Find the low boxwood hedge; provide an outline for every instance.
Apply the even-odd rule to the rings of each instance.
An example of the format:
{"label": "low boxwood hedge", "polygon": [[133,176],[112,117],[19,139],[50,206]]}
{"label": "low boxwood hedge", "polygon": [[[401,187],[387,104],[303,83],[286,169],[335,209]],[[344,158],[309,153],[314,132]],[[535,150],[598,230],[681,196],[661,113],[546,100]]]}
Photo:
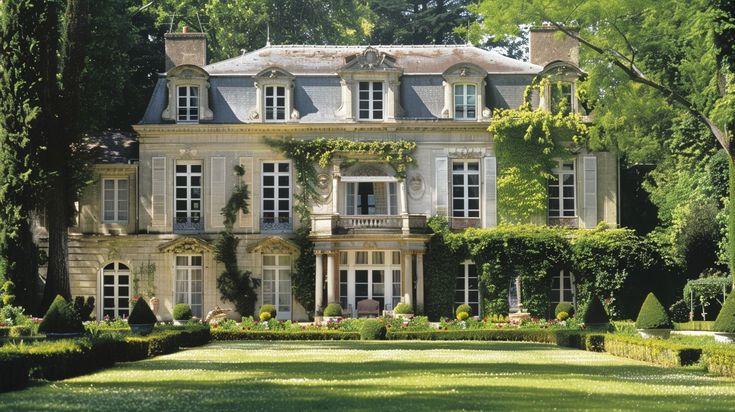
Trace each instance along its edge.
{"label": "low boxwood hedge", "polygon": [[613,355],[633,359],[649,362],[669,367],[673,367],[689,365],[697,362],[701,358],[702,349],[678,344],[664,340],[644,339],[632,336],[624,336],[609,334],[605,336],[604,347],[605,351]]}
{"label": "low boxwood hedge", "polygon": [[732,349],[723,347],[705,347],[702,353],[703,362],[708,372],[731,377],[735,377],[735,348]]}
{"label": "low boxwood hedge", "polygon": [[261,331],[239,330],[233,330],[213,329],[211,332],[213,340],[308,340],[360,340],[360,333],[356,332],[324,331],[301,331],[297,332],[277,331]]}
{"label": "low boxwood hedge", "polygon": [[4,352],[0,352],[0,383],[0,392],[24,388],[27,386],[29,378],[30,365],[26,357],[18,353]]}
{"label": "low boxwood hedge", "polygon": [[677,323],[673,322],[674,330],[701,331],[714,331],[714,321],[689,321],[687,322]]}
{"label": "low boxwood hedge", "polygon": [[393,340],[433,340],[437,341],[452,340],[502,341],[521,341],[545,343],[557,343],[557,332],[548,330],[520,329],[474,329],[470,330],[445,330],[425,331],[389,332],[386,339]]}

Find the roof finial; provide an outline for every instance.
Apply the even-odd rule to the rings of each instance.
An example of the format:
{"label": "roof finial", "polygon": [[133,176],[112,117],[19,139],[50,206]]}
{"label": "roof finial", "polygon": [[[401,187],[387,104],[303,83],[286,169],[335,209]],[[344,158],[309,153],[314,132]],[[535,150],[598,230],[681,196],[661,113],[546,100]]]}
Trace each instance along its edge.
{"label": "roof finial", "polygon": [[267,36],[266,47],[270,47],[271,46],[270,37],[270,32],[269,23],[267,23]]}
{"label": "roof finial", "polygon": [[472,44],[470,40],[470,21],[468,18],[467,23],[467,28],[466,41],[466,45],[468,46],[472,46]]}

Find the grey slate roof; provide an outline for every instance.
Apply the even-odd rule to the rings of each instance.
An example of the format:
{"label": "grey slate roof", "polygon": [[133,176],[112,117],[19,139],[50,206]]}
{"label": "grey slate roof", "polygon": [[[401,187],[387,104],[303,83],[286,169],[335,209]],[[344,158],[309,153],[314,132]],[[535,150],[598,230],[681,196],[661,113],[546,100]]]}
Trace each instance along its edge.
{"label": "grey slate roof", "polygon": [[[211,75],[254,75],[266,68],[273,66],[279,67],[295,75],[313,75],[334,74],[338,69],[346,64],[346,58],[364,51],[369,46],[353,46],[283,45],[281,46],[269,46],[226,60],[208,65],[203,68]],[[458,63],[471,63],[481,67],[491,73],[537,74],[543,67],[526,62],[519,61],[494,52],[467,45],[392,45],[373,47],[396,58],[396,65],[404,70],[404,74],[439,74]]]}
{"label": "grey slate roof", "polygon": [[137,160],[139,157],[139,147],[137,137],[134,132],[106,131],[100,134],[92,136],[87,136],[82,140],[87,149],[93,156],[96,164],[127,164],[132,160]]}

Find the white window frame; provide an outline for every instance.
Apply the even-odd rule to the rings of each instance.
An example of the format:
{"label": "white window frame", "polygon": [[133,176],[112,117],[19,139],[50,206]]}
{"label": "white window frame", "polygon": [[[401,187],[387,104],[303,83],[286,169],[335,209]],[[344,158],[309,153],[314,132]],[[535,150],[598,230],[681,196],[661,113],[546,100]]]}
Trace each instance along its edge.
{"label": "white window frame", "polygon": [[[293,195],[292,189],[293,185],[293,179],[292,174],[293,166],[290,161],[274,160],[270,161],[263,161],[261,165],[261,219],[266,220],[265,212],[273,212],[273,223],[281,223],[279,214],[283,212],[288,212],[288,224],[292,221],[293,215],[292,211],[293,205],[292,199]],[[266,176],[273,176],[274,185],[267,188],[273,188],[274,196],[266,198],[265,193],[266,186],[264,181]],[[282,187],[279,182],[279,177],[287,176],[289,181],[288,186]],[[288,198],[282,198],[278,195],[279,189],[288,188]],[[280,208],[279,203],[283,200],[288,200],[288,208],[284,210]],[[288,164],[288,172],[283,172],[279,171],[279,164]],[[273,172],[265,172],[265,164],[274,164]],[[273,200],[273,208],[266,210],[265,205],[266,200]]]}
{"label": "white window frame", "polygon": [[[576,288],[574,274],[570,271],[562,269],[555,275],[552,278],[550,303],[553,305],[563,301],[572,303],[573,306],[576,307]],[[569,300],[564,300],[564,295],[566,290],[570,293],[572,298]],[[564,288],[564,279],[569,279],[570,288]],[[559,288],[554,288],[554,279],[559,278]]]}
{"label": "white window frame", "polygon": [[[127,223],[129,218],[129,199],[130,183],[127,178],[102,178],[102,223]],[[113,182],[112,199],[107,199],[108,191],[106,187],[107,182]],[[108,219],[107,216],[108,209],[107,208],[108,201],[112,201],[113,207],[111,211],[113,216],[112,219]],[[124,190],[120,189],[120,182],[124,182],[128,185]],[[124,210],[124,218],[121,218],[121,215]],[[125,203],[123,208],[120,203]]]}
{"label": "white window frame", "polygon": [[[263,267],[262,265],[263,272],[261,290],[261,302],[275,305],[277,309],[277,318],[280,320],[290,320],[293,310],[292,281],[292,277],[293,273],[292,269],[293,257],[287,254],[263,254],[262,257]],[[284,293],[280,290],[281,278],[284,274],[284,272],[288,275],[289,279],[288,300],[287,304],[289,308],[287,317],[282,316],[283,311],[282,308],[283,303],[279,300]],[[265,270],[274,270],[273,290],[267,294],[273,295],[273,302],[266,302],[266,289],[265,285],[267,281],[265,278]],[[275,264],[270,265],[265,263],[266,257],[275,257]],[[288,257],[290,264],[281,264],[281,257]]]}
{"label": "white window frame", "polygon": [[[453,88],[454,120],[477,120],[477,93],[478,85],[473,83],[454,83]],[[470,103],[468,102],[470,94],[467,92],[470,87],[474,88],[474,92],[472,95],[475,103]],[[471,108],[474,114],[470,117],[468,114]],[[461,89],[461,93],[457,93],[459,87]],[[462,101],[458,105],[458,97]]]}
{"label": "white window frame", "polygon": [[[349,305],[355,311],[357,306],[356,285],[356,271],[361,270],[368,270],[368,295],[367,299],[373,299],[374,286],[379,283],[373,281],[373,270],[383,270],[383,282],[379,282],[383,287],[383,293],[382,297],[385,310],[394,308],[396,303],[401,301],[403,297],[400,291],[400,283],[398,294],[394,294],[394,272],[397,272],[398,280],[402,281],[402,274],[401,255],[400,251],[394,250],[350,250],[345,252],[348,260],[344,260],[344,256],[340,255],[340,302],[345,309]],[[357,252],[362,252],[367,253],[367,258],[365,262],[357,264]],[[383,253],[383,263],[375,263],[373,257],[373,252],[378,252]],[[342,286],[346,285],[347,295],[343,296]],[[346,272],[346,282],[344,281],[342,275]]]}
{"label": "white window frame", "polygon": [[[481,219],[482,206],[481,203],[481,163],[480,159],[470,159],[464,160],[456,159],[452,159],[451,166],[451,217],[458,219]],[[455,184],[455,176],[462,176],[463,180],[461,187],[463,188],[463,196],[455,196],[454,189],[461,185]],[[477,185],[469,185],[469,178],[472,174],[477,176]],[[477,196],[469,196],[469,190],[472,186],[477,188]],[[460,210],[454,207],[455,200],[462,200],[463,206]],[[472,210],[469,206],[470,200],[477,200],[477,208]],[[468,164],[477,164],[477,170],[469,170]],[[463,164],[463,170],[455,170],[454,166],[458,164]],[[455,215],[456,211],[461,211],[462,215],[460,216]],[[474,212],[477,216],[469,216]]]}
{"label": "white window frame", "polygon": [[[374,181],[366,182],[352,181],[344,182],[345,203],[344,208],[346,215],[353,216],[363,216],[363,214],[357,212],[359,207],[358,203],[359,197],[359,183],[377,183]],[[385,215],[392,216],[398,216],[398,184],[394,181],[386,181],[385,189],[386,203],[386,211]],[[364,216],[377,215],[382,215],[384,214],[367,214]],[[350,197],[352,197],[352,204],[350,208]]]}
{"label": "white window frame", "polygon": [[[287,121],[287,116],[288,112],[287,108],[288,104],[287,88],[282,85],[268,85],[263,87],[263,98],[264,120],[267,122],[283,122]],[[278,96],[278,91],[282,91],[282,95]],[[269,92],[274,93],[269,97]],[[279,100],[281,100],[282,104],[279,104]],[[278,118],[280,114],[283,118]],[[269,98],[271,104],[269,104]]]}
{"label": "white window frame", "polygon": [[[201,113],[201,88],[197,85],[192,85],[178,84],[176,87],[176,119],[177,123],[196,123],[199,121]],[[185,105],[181,106],[181,100],[182,98],[186,99]],[[184,108],[187,111],[182,115],[179,111]],[[183,88],[186,92],[185,95],[180,94]],[[196,90],[196,96],[192,95],[192,90]],[[195,108],[196,114],[191,113]]]}
{"label": "white window frame", "polygon": [[[174,257],[173,295],[173,300],[174,304],[185,303],[191,308],[195,316],[202,318],[204,314],[203,310],[204,308],[204,256],[200,254],[177,254]],[[196,305],[192,304],[192,298],[194,294],[192,286],[197,282],[201,283],[201,291],[197,293],[201,294],[201,304]],[[187,283],[187,288],[184,293],[178,289],[179,284],[178,273],[180,269],[186,271],[186,279],[183,280]],[[198,269],[202,279],[197,281],[193,280],[192,272]],[[186,265],[179,265],[178,260],[179,257],[184,257],[188,260]],[[199,265],[193,264],[193,258],[199,257],[201,264]],[[178,295],[183,295],[184,299],[180,300]]]}
{"label": "white window frame", "polygon": [[[99,310],[98,319],[103,319],[106,311],[110,310],[114,312],[112,318],[120,318],[124,316],[129,316],[130,310],[130,304],[132,277],[131,271],[128,266],[120,262],[111,262],[103,267],[100,273],[100,280],[99,284],[100,290],[99,294],[101,301],[98,305]],[[105,275],[113,276],[113,283],[109,285],[105,285]],[[128,275],[128,280],[127,284],[120,284],[120,275]],[[109,296],[105,294],[105,287],[113,287],[113,295]],[[110,298],[114,299],[114,306],[106,306],[105,298]],[[120,294],[120,287],[128,287],[128,295]],[[119,299],[127,298],[127,305],[121,307]],[[112,265],[112,269],[107,269]]]}
{"label": "white window frame", "polygon": [[[575,160],[557,160],[557,166],[551,170],[555,178],[549,180],[548,185],[548,217],[553,218],[573,218],[577,217],[577,169]],[[564,185],[564,176],[572,176],[572,185]],[[564,195],[564,187],[571,188],[573,193],[571,197]],[[564,206],[564,201],[572,199],[573,208],[571,209]],[[558,209],[552,209],[551,204],[553,199],[558,201]],[[551,196],[551,189],[555,187],[558,189],[558,196]],[[571,164],[571,170],[564,170],[566,164]],[[570,211],[572,214],[565,214]]]}
{"label": "white window frame", "polygon": [[[457,289],[455,284],[455,295],[454,310],[461,304],[477,305],[477,312],[472,314],[474,316],[481,316],[482,309],[481,300],[481,293],[479,285],[480,276],[479,269],[473,261],[469,260],[466,260],[460,264],[464,271],[464,287],[461,289]],[[470,281],[469,270],[470,266],[475,266],[475,276],[477,279],[477,289],[470,289],[469,279]],[[477,291],[477,301],[471,301],[469,296],[472,291]],[[464,292],[464,297],[463,301],[457,301],[456,296],[457,292]]]}
{"label": "white window frame", "polygon": [[[174,218],[177,223],[202,223],[204,214],[203,205],[203,170],[204,166],[202,161],[177,161],[174,170]],[[199,209],[193,209],[192,204],[196,199],[192,198],[191,193],[195,188],[199,188]],[[185,188],[187,194],[185,199],[178,196],[178,188]],[[178,186],[178,177],[186,176],[186,186]],[[178,209],[178,201],[186,200],[186,209]],[[198,176],[199,178],[199,186],[192,185],[192,178]],[[179,222],[179,213],[185,213],[186,222]],[[186,172],[178,172],[178,166],[186,166]],[[192,172],[192,166],[200,166],[199,172]],[[194,222],[195,212],[198,212],[198,221]]]}
{"label": "white window frame", "polygon": [[[386,81],[380,81],[366,80],[357,82],[357,94],[358,96],[357,103],[358,120],[384,120],[386,117]],[[363,100],[362,93],[362,84],[368,84],[368,98]],[[380,93],[380,99],[375,99],[375,85],[380,84],[381,88]],[[367,102],[368,106],[368,109],[362,109],[361,107],[363,102]],[[375,108],[376,103],[380,103],[381,108],[377,109]],[[363,117],[363,112],[367,110],[368,116]],[[376,117],[377,110],[381,113],[380,117]]]}

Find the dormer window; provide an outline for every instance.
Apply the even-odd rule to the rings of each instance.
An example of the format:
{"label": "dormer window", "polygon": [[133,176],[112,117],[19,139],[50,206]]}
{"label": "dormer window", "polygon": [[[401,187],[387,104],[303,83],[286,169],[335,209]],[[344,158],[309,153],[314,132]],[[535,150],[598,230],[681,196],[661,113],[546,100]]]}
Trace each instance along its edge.
{"label": "dormer window", "polygon": [[540,79],[546,79],[544,90],[540,94],[539,104],[541,108],[555,114],[560,113],[566,115],[572,113],[578,113],[584,115],[583,111],[576,95],[576,82],[585,79],[583,78],[587,75],[576,66],[564,61],[553,61],[545,66],[542,72],[537,75]]}
{"label": "dormer window", "polygon": [[551,106],[550,111],[555,114],[560,113],[567,115],[572,112],[574,107],[574,103],[573,84],[569,82],[559,82],[555,85],[551,85],[550,94],[551,98],[550,102]]}
{"label": "dormer window", "polygon": [[197,122],[199,119],[199,97],[200,95],[198,86],[179,86],[177,92],[178,98],[177,113],[177,122]]}
{"label": "dormer window", "polygon": [[294,108],[294,76],[282,69],[275,67],[271,67],[262,71],[255,76],[256,98],[256,106],[249,114],[250,119],[257,122],[272,122],[272,123],[298,120],[300,116],[299,112]]}
{"label": "dormer window", "polygon": [[383,104],[384,100],[384,93],[383,82],[373,81],[366,81],[362,82],[359,82],[359,120],[382,120],[384,108]]}
{"label": "dormer window", "polygon": [[282,86],[265,86],[265,100],[264,104],[265,110],[265,121],[284,121],[286,118],[286,88]]}
{"label": "dormer window", "polygon": [[458,120],[472,120],[476,119],[476,86],[473,84],[454,84],[454,118]]}

